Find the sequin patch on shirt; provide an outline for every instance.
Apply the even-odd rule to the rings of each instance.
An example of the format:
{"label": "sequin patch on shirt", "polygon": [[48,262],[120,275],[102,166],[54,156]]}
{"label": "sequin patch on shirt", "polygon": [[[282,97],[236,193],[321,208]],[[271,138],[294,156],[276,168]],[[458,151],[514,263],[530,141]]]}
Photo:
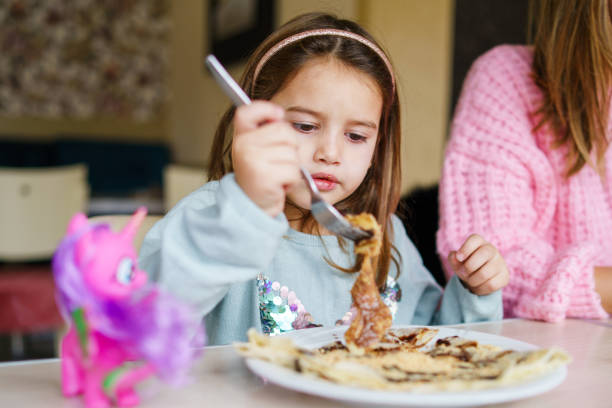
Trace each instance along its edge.
{"label": "sequin patch on shirt", "polygon": [[[312,327],[320,327],[320,324],[316,324],[311,314],[307,311],[297,296],[294,291],[289,290],[288,286],[283,286],[277,281],[272,282],[266,277],[260,274],[257,278],[257,283],[259,303],[260,315],[262,326],[262,330],[265,334],[276,335],[294,330]],[[381,295],[383,301],[390,309],[393,318],[398,308],[397,304],[401,299],[401,288],[394,278],[388,275],[386,288]],[[338,325],[350,324],[352,315],[351,310],[335,323]]]}
{"label": "sequin patch on shirt", "polygon": [[398,282],[392,277],[388,275],[387,277],[386,286],[385,290],[381,293],[381,297],[383,301],[389,308],[391,312],[392,318],[394,319],[398,308],[398,304],[402,296],[402,292]]}

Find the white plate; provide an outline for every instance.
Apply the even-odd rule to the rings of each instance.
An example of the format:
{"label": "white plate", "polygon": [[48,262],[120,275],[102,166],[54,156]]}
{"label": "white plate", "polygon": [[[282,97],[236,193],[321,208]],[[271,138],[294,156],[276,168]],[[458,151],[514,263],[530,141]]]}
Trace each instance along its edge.
{"label": "white plate", "polygon": [[[490,389],[458,392],[417,393],[413,392],[383,391],[365,389],[340,385],[323,380],[304,376],[286,368],[261,360],[251,358],[246,360],[247,366],[257,375],[275,384],[297,391],[338,400],[358,403],[384,405],[457,407],[483,405],[518,400],[543,393],[560,384],[566,376],[568,370],[563,366],[550,373],[521,384]],[[446,327],[435,327],[439,332],[430,344],[440,337],[457,336],[475,340],[483,344],[489,344],[520,351],[538,349],[534,345],[500,336],[479,332]],[[319,328],[299,330],[285,335],[291,337],[298,346],[311,349],[320,347],[342,338],[347,326],[335,328]],[[394,326],[398,328],[409,328],[418,326]]]}

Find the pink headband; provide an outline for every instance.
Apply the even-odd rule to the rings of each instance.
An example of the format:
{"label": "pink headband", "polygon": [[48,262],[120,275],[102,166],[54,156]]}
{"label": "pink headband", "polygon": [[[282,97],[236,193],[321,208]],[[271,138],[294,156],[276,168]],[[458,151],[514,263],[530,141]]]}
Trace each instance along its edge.
{"label": "pink headband", "polygon": [[392,81],[393,95],[395,92],[395,80],[390,62],[381,49],[371,41],[358,34],[348,31],[336,29],[316,29],[298,33],[286,38],[278,43],[268,50],[260,60],[255,69],[252,84],[252,90],[253,90],[256,80],[261,70],[268,60],[281,49],[288,45],[308,37],[330,35],[349,38],[364,44],[375,52],[385,64],[389,72]]}

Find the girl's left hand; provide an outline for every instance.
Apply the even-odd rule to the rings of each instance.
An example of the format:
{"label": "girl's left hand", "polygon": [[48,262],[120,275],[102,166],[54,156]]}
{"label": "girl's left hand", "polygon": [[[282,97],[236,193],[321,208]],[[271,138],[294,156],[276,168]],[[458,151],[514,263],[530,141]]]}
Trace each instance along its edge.
{"label": "girl's left hand", "polygon": [[471,234],[457,251],[453,251],[449,254],[448,259],[449,263],[457,275],[468,289],[473,293],[479,295],[487,295],[502,288],[508,284],[509,278],[509,273],[505,261],[497,249],[478,234]]}

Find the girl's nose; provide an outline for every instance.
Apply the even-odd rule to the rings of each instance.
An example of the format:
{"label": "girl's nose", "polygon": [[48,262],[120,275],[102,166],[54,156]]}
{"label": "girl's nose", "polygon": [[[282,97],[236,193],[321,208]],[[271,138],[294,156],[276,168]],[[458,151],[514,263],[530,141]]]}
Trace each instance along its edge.
{"label": "girl's nose", "polygon": [[315,161],[322,162],[326,164],[338,164],[340,163],[342,147],[342,138],[337,136],[334,132],[325,132],[324,134],[320,134],[318,139],[314,157]]}

